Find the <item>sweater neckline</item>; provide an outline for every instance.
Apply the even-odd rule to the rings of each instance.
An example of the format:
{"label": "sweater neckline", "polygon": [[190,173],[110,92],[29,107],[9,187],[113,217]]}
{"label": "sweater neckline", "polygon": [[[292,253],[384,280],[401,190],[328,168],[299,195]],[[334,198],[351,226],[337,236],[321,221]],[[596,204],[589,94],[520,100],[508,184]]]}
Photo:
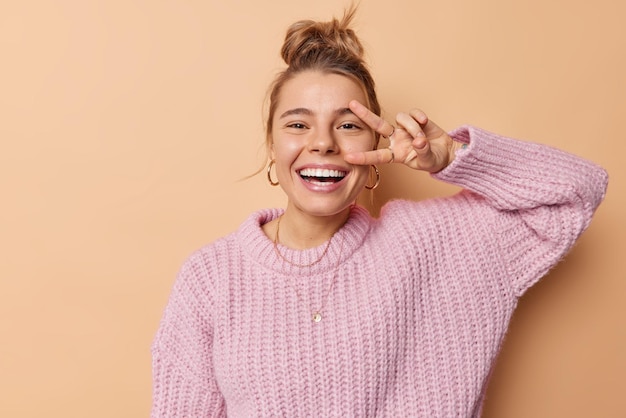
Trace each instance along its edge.
{"label": "sweater neckline", "polygon": [[362,244],[370,228],[372,218],[365,208],[354,205],[347,221],[332,237],[326,254],[319,262],[309,266],[303,266],[317,260],[326,247],[327,241],[318,246],[303,250],[294,249],[278,244],[282,256],[295,264],[288,263],[276,254],[273,241],[265,235],[262,229],[262,225],[276,218],[284,213],[283,209],[272,208],[259,210],[250,215],[242,224],[237,232],[239,244],[252,261],[281,274],[293,275],[325,273],[335,268],[349,258]]}

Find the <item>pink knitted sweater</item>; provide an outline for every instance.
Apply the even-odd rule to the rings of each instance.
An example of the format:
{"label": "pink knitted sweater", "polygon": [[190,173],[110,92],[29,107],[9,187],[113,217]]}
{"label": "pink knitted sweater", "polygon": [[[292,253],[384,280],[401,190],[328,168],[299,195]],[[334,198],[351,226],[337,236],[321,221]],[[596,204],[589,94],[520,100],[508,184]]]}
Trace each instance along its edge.
{"label": "pink knitted sweater", "polygon": [[[433,177],[462,186],[465,190],[451,197],[417,202],[392,200],[375,220],[363,209],[355,206],[346,225],[335,234],[322,261],[310,267],[295,267],[276,255],[271,241],[260,227],[283,211],[271,208],[254,213],[235,232],[195,252],[183,266],[176,281],[153,345],[153,417],[479,417],[486,384],[518,298],[563,257],[586,227],[606,191],[607,172],[592,163],[546,146],[512,140],[469,126],[452,132],[454,139],[471,144],[459,152],[453,163]],[[317,259],[326,245],[303,251],[279,247],[284,256],[301,265]],[[311,313],[323,304],[322,322],[312,322]]]}

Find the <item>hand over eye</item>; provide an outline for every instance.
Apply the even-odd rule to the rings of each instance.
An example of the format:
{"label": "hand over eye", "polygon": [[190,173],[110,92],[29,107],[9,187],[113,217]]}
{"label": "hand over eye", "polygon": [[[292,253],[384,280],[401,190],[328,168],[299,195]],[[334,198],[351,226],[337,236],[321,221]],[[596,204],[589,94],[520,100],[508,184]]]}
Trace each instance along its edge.
{"label": "hand over eye", "polygon": [[349,105],[354,114],[376,132],[390,139],[389,147],[372,151],[353,153],[346,155],[346,161],[353,164],[366,165],[389,163],[402,163],[414,169],[432,172],[440,171],[448,165],[454,157],[455,144],[447,133],[428,118],[423,111],[414,109],[407,113],[400,112],[396,117],[397,127],[372,112],[366,107],[354,99]]}

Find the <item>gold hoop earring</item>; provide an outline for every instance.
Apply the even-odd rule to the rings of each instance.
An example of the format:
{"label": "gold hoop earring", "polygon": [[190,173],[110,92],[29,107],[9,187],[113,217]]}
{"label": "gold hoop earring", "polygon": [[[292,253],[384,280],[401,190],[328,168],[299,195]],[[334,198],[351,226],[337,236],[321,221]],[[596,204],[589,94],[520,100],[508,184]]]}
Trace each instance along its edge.
{"label": "gold hoop earring", "polygon": [[272,159],[269,163],[267,169],[267,178],[271,186],[277,186],[279,185],[279,181],[274,182],[271,177],[271,169],[274,164],[275,164],[275,160]]}
{"label": "gold hoop earring", "polygon": [[380,173],[376,165],[371,165],[372,168],[373,166],[376,176],[376,180],[374,184],[374,185],[371,186],[366,184],[365,187],[370,190],[376,189],[378,186],[380,182]]}

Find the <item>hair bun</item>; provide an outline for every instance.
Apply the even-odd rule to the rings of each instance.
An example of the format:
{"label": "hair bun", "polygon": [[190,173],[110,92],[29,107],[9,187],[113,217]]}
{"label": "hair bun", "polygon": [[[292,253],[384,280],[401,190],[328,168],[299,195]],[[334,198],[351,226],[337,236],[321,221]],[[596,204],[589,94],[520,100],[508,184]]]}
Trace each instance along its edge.
{"label": "hair bun", "polygon": [[303,60],[307,60],[321,52],[334,54],[339,59],[343,58],[363,60],[364,49],[353,30],[348,27],[356,13],[354,8],[345,12],[341,21],[334,19],[329,22],[318,22],[310,20],[301,20],[291,25],[288,30],[281,51],[281,56],[288,66],[296,65]]}

